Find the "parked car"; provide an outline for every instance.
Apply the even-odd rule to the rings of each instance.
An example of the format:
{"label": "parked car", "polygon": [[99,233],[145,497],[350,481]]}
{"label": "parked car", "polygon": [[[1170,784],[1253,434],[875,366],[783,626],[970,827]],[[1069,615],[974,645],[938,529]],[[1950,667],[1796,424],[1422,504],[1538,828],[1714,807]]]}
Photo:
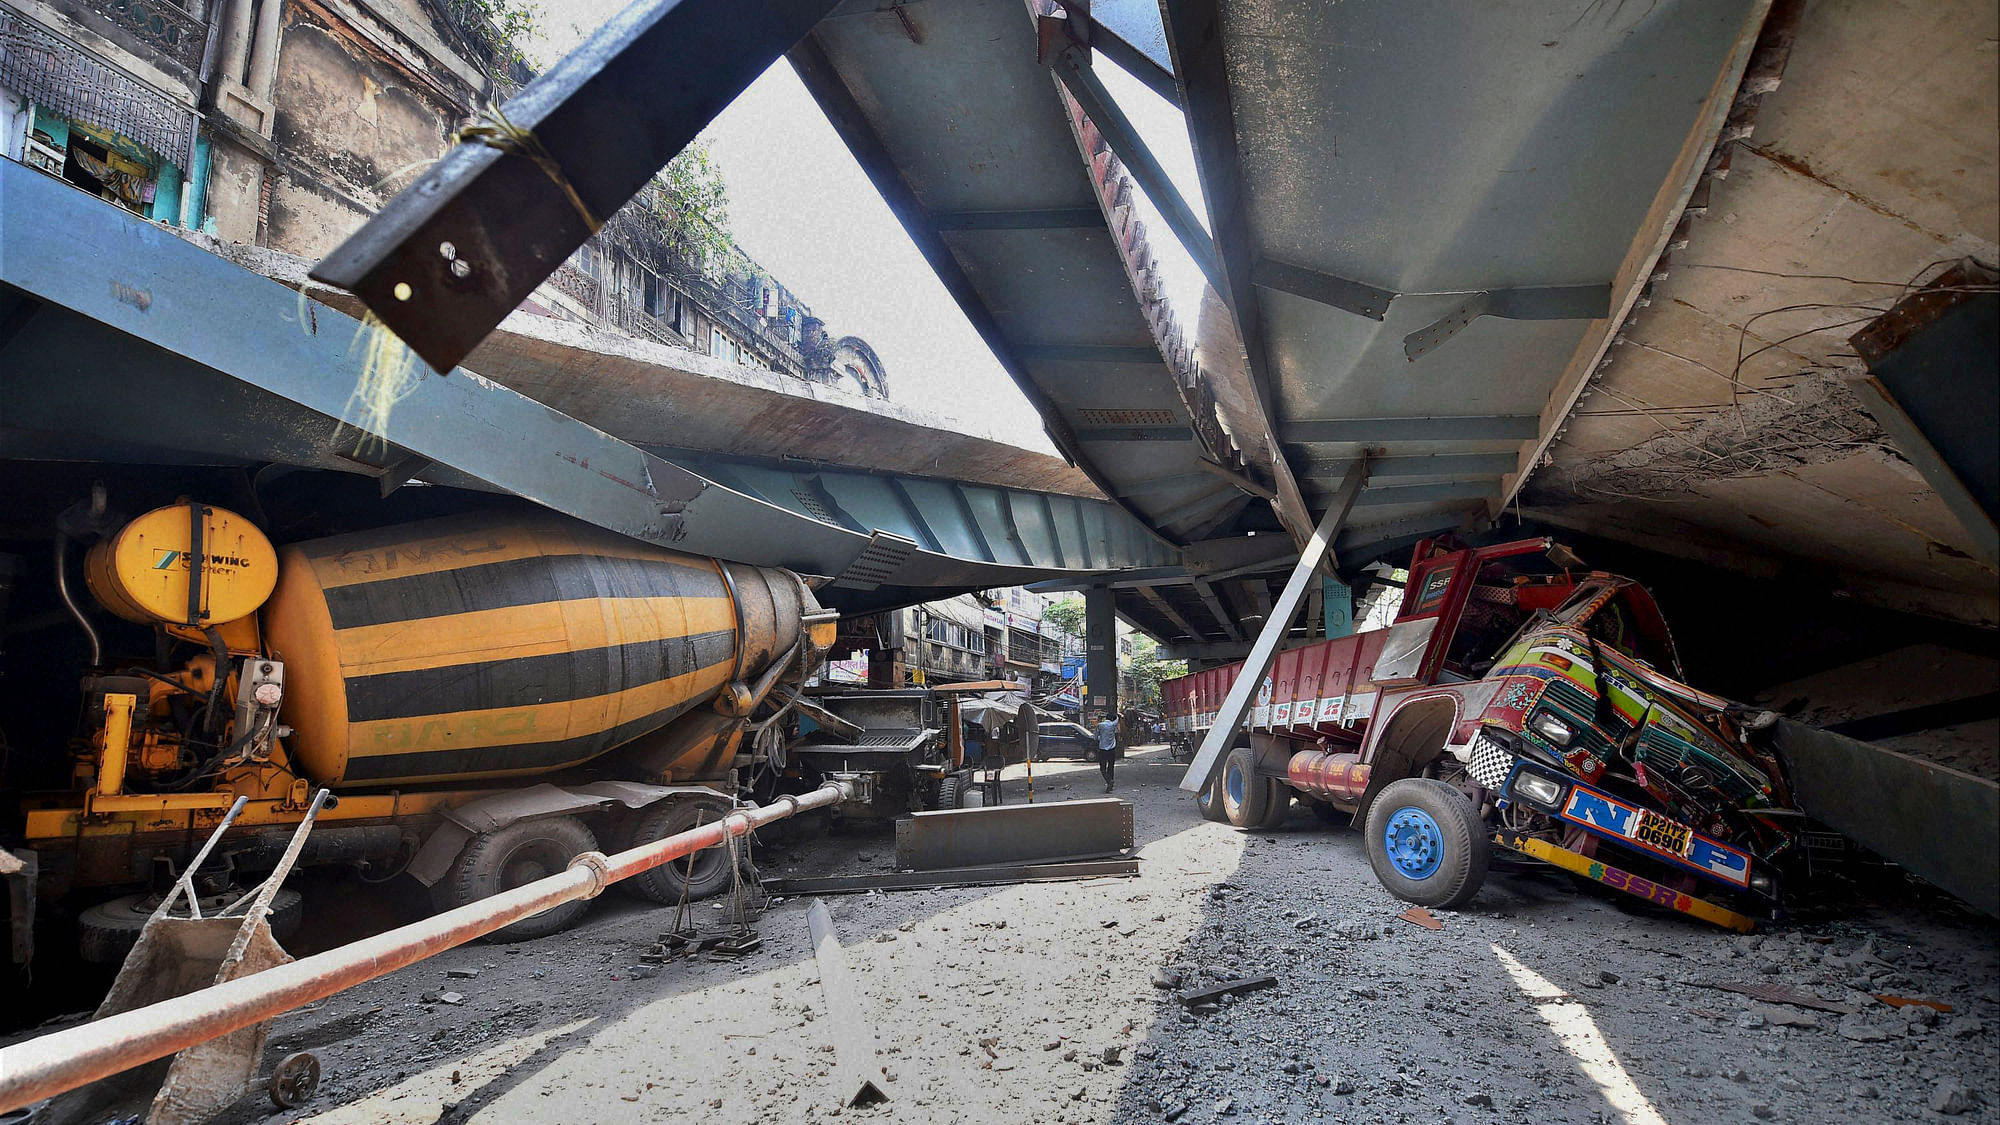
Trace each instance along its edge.
{"label": "parked car", "polygon": [[1038,756],[1044,759],[1058,757],[1093,758],[1096,752],[1097,741],[1094,733],[1077,723],[1062,721],[1042,723],[1038,725]]}

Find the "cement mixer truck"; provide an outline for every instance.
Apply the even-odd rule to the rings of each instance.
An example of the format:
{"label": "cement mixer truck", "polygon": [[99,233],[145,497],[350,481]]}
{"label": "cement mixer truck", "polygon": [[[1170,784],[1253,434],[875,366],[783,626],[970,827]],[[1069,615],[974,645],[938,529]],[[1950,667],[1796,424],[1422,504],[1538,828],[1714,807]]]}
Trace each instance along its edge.
{"label": "cement mixer truck", "polygon": [[[835,618],[796,574],[683,555],[544,513],[455,516],[275,546],[248,517],[198,500],[183,500],[116,522],[101,496],[66,513],[53,552],[62,605],[90,640],[81,719],[69,747],[11,746],[10,771],[61,756],[69,783],[56,791],[26,792],[4,831],[14,960],[32,955],[35,908],[75,917],[85,960],[120,961],[155,902],[240,794],[250,799],[221,846],[222,869],[239,877],[204,889],[221,903],[234,884],[269,867],[321,786],[337,798],[320,813],[300,864],[342,864],[377,882],[406,872],[448,909],[558,870],[581,851],[615,851],[717,818],[732,805],[747,765],[746,733],[795,694],[831,644]],[[712,849],[620,885],[664,904],[711,894],[733,882],[729,856]],[[531,938],[566,928],[585,905],[575,902],[515,924],[502,937]],[[273,920],[281,938],[298,922],[299,899],[286,891]]]}

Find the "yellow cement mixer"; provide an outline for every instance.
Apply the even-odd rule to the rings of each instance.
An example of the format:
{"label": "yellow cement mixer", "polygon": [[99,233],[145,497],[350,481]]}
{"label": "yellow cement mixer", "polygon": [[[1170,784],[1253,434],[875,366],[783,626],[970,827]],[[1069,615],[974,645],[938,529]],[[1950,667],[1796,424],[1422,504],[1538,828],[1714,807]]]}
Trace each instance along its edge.
{"label": "yellow cement mixer", "polygon": [[[620,848],[719,817],[736,795],[747,727],[816,670],[835,627],[799,575],[667,551],[557,517],[452,517],[276,547],[246,517],[189,500],[145,513],[92,545],[81,567],[91,596],[117,617],[154,628],[169,662],[94,668],[84,683],[88,729],[73,753],[73,788],[26,799],[24,831],[39,868],[39,899],[158,881],[185,861],[241,794],[251,800],[231,828],[236,864],[253,873],[268,842],[286,838],[319,787],[334,790],[303,860],[346,863],[379,880],[407,870],[450,907],[555,871],[583,850]],[[80,936],[87,959],[116,961],[135,938],[157,897],[136,893],[82,911]],[[630,880],[633,890],[661,901],[714,893],[734,877],[719,851]],[[526,938],[567,926],[581,902],[512,926],[506,936]],[[298,904],[279,902],[273,926],[283,938]]]}

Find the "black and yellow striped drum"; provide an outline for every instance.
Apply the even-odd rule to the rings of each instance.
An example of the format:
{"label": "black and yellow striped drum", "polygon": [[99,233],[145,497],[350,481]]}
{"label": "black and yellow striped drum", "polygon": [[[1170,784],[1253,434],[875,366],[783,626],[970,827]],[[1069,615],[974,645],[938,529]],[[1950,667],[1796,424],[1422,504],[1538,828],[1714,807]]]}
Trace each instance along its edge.
{"label": "black and yellow striped drum", "polygon": [[608,532],[556,519],[508,520],[466,516],[296,544],[280,550],[278,586],[264,611],[265,641],[287,668],[282,720],[296,732],[286,743],[296,764],[316,783],[339,787],[457,781],[536,773],[581,763],[664,726],[735,680],[753,679],[800,640],[803,618],[819,609],[806,585],[790,571],[741,566],[655,548]]}

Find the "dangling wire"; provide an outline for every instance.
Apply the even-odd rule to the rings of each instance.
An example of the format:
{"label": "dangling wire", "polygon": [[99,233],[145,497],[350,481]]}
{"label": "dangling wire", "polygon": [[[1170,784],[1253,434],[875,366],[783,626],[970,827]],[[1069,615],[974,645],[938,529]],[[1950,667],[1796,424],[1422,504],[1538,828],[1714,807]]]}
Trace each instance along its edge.
{"label": "dangling wire", "polygon": [[388,427],[394,406],[416,389],[422,377],[417,367],[416,357],[406,344],[371,311],[364,315],[350,348],[350,355],[359,349],[362,363],[356,384],[342,413],[341,428],[352,426],[361,431],[355,452],[386,451]]}
{"label": "dangling wire", "polygon": [[483,144],[502,152],[523,157],[534,163],[564,194],[593,235],[601,230],[602,224],[591,212],[565,174],[561,166],[531,130],[514,125],[497,106],[489,106],[482,120],[460,129],[453,137],[454,142]]}

